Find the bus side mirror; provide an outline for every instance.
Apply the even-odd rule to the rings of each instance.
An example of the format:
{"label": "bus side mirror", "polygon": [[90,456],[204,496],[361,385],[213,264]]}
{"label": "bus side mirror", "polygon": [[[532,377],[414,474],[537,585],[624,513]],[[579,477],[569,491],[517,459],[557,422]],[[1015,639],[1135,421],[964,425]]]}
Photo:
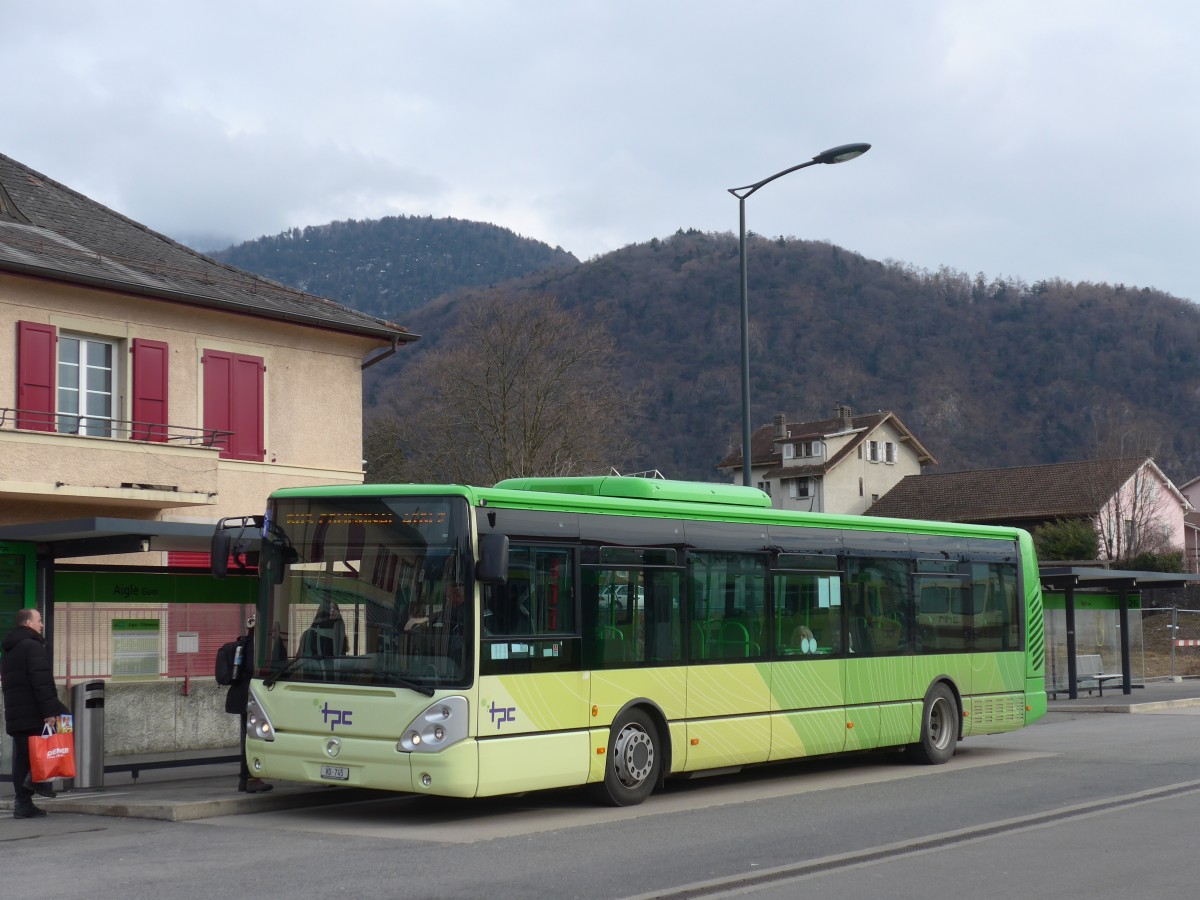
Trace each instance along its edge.
{"label": "bus side mirror", "polygon": [[211,542],[210,565],[213,577],[220,579],[226,578],[228,571],[228,564],[231,542],[231,534],[223,529],[223,523],[218,523]]}
{"label": "bus side mirror", "polygon": [[509,549],[509,539],[507,535],[492,533],[481,535],[479,557],[476,566],[475,577],[477,581],[486,584],[504,585],[508,579]]}
{"label": "bus side mirror", "polygon": [[[258,516],[224,517],[217,522],[212,539],[210,553],[210,569],[215,578],[222,579],[227,576],[230,557],[241,571],[246,572],[250,564],[257,564],[257,557],[252,562],[249,557],[258,555],[249,549],[252,544],[245,539],[247,529],[253,529],[261,532],[264,517]],[[236,541],[232,532],[237,529]]]}

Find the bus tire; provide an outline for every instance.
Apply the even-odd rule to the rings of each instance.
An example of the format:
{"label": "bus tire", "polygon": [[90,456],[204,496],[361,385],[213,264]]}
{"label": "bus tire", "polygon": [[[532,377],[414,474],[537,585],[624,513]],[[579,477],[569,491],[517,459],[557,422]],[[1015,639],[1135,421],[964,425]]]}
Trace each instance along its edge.
{"label": "bus tire", "polygon": [[937,683],[927,694],[923,705],[921,734],[920,741],[910,747],[912,759],[920,763],[934,765],[942,764],[950,760],[955,752],[960,727],[958,707],[952,691],[945,683]]}
{"label": "bus tire", "polygon": [[620,715],[611,727],[604,781],[598,786],[601,799],[608,804],[619,807],[636,805],[644,801],[654,790],[659,780],[662,764],[662,748],[657,728],[649,715],[642,709],[632,708]]}

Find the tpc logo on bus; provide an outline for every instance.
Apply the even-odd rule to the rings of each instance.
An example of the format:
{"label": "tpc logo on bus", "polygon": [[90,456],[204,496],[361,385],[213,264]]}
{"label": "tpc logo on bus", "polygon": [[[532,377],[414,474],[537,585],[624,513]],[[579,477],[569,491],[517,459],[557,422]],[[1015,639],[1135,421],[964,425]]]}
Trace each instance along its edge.
{"label": "tpc logo on bus", "polygon": [[330,709],[327,700],[320,711],[326,724],[329,724],[331,733],[339,725],[348,726],[352,725],[351,717],[353,712],[349,710]]}
{"label": "tpc logo on bus", "polygon": [[516,721],[516,707],[500,707],[496,705],[495,701],[492,701],[488,711],[491,717],[492,722],[496,725],[498,731],[503,724]]}

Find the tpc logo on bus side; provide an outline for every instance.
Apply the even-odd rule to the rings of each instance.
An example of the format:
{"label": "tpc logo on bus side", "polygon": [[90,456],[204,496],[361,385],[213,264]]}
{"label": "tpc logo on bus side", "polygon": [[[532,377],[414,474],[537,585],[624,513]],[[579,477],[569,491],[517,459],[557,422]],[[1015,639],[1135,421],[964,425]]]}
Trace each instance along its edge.
{"label": "tpc logo on bus side", "polygon": [[331,733],[339,725],[349,726],[352,725],[351,717],[352,715],[352,710],[343,710],[331,709],[326,701],[322,709],[320,710],[325,722],[329,724]]}
{"label": "tpc logo on bus side", "polygon": [[504,723],[516,722],[516,707],[498,707],[493,700],[489,709],[492,722],[496,725],[498,731]]}

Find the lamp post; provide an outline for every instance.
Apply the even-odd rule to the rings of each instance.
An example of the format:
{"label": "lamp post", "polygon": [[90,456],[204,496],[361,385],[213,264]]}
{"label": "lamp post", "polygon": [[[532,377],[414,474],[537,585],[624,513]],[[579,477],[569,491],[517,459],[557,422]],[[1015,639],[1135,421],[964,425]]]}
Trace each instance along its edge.
{"label": "lamp post", "polygon": [[727,190],[739,199],[739,235],[741,322],[741,356],[743,484],[752,487],[751,456],[751,426],[749,377],[749,332],[745,205],[746,198],[768,183],[797,170],[819,164],[836,164],[854,159],[868,151],[872,145],[866,143],[853,143],[835,147],[818,154],[808,161],[791,167],[750,185]]}

